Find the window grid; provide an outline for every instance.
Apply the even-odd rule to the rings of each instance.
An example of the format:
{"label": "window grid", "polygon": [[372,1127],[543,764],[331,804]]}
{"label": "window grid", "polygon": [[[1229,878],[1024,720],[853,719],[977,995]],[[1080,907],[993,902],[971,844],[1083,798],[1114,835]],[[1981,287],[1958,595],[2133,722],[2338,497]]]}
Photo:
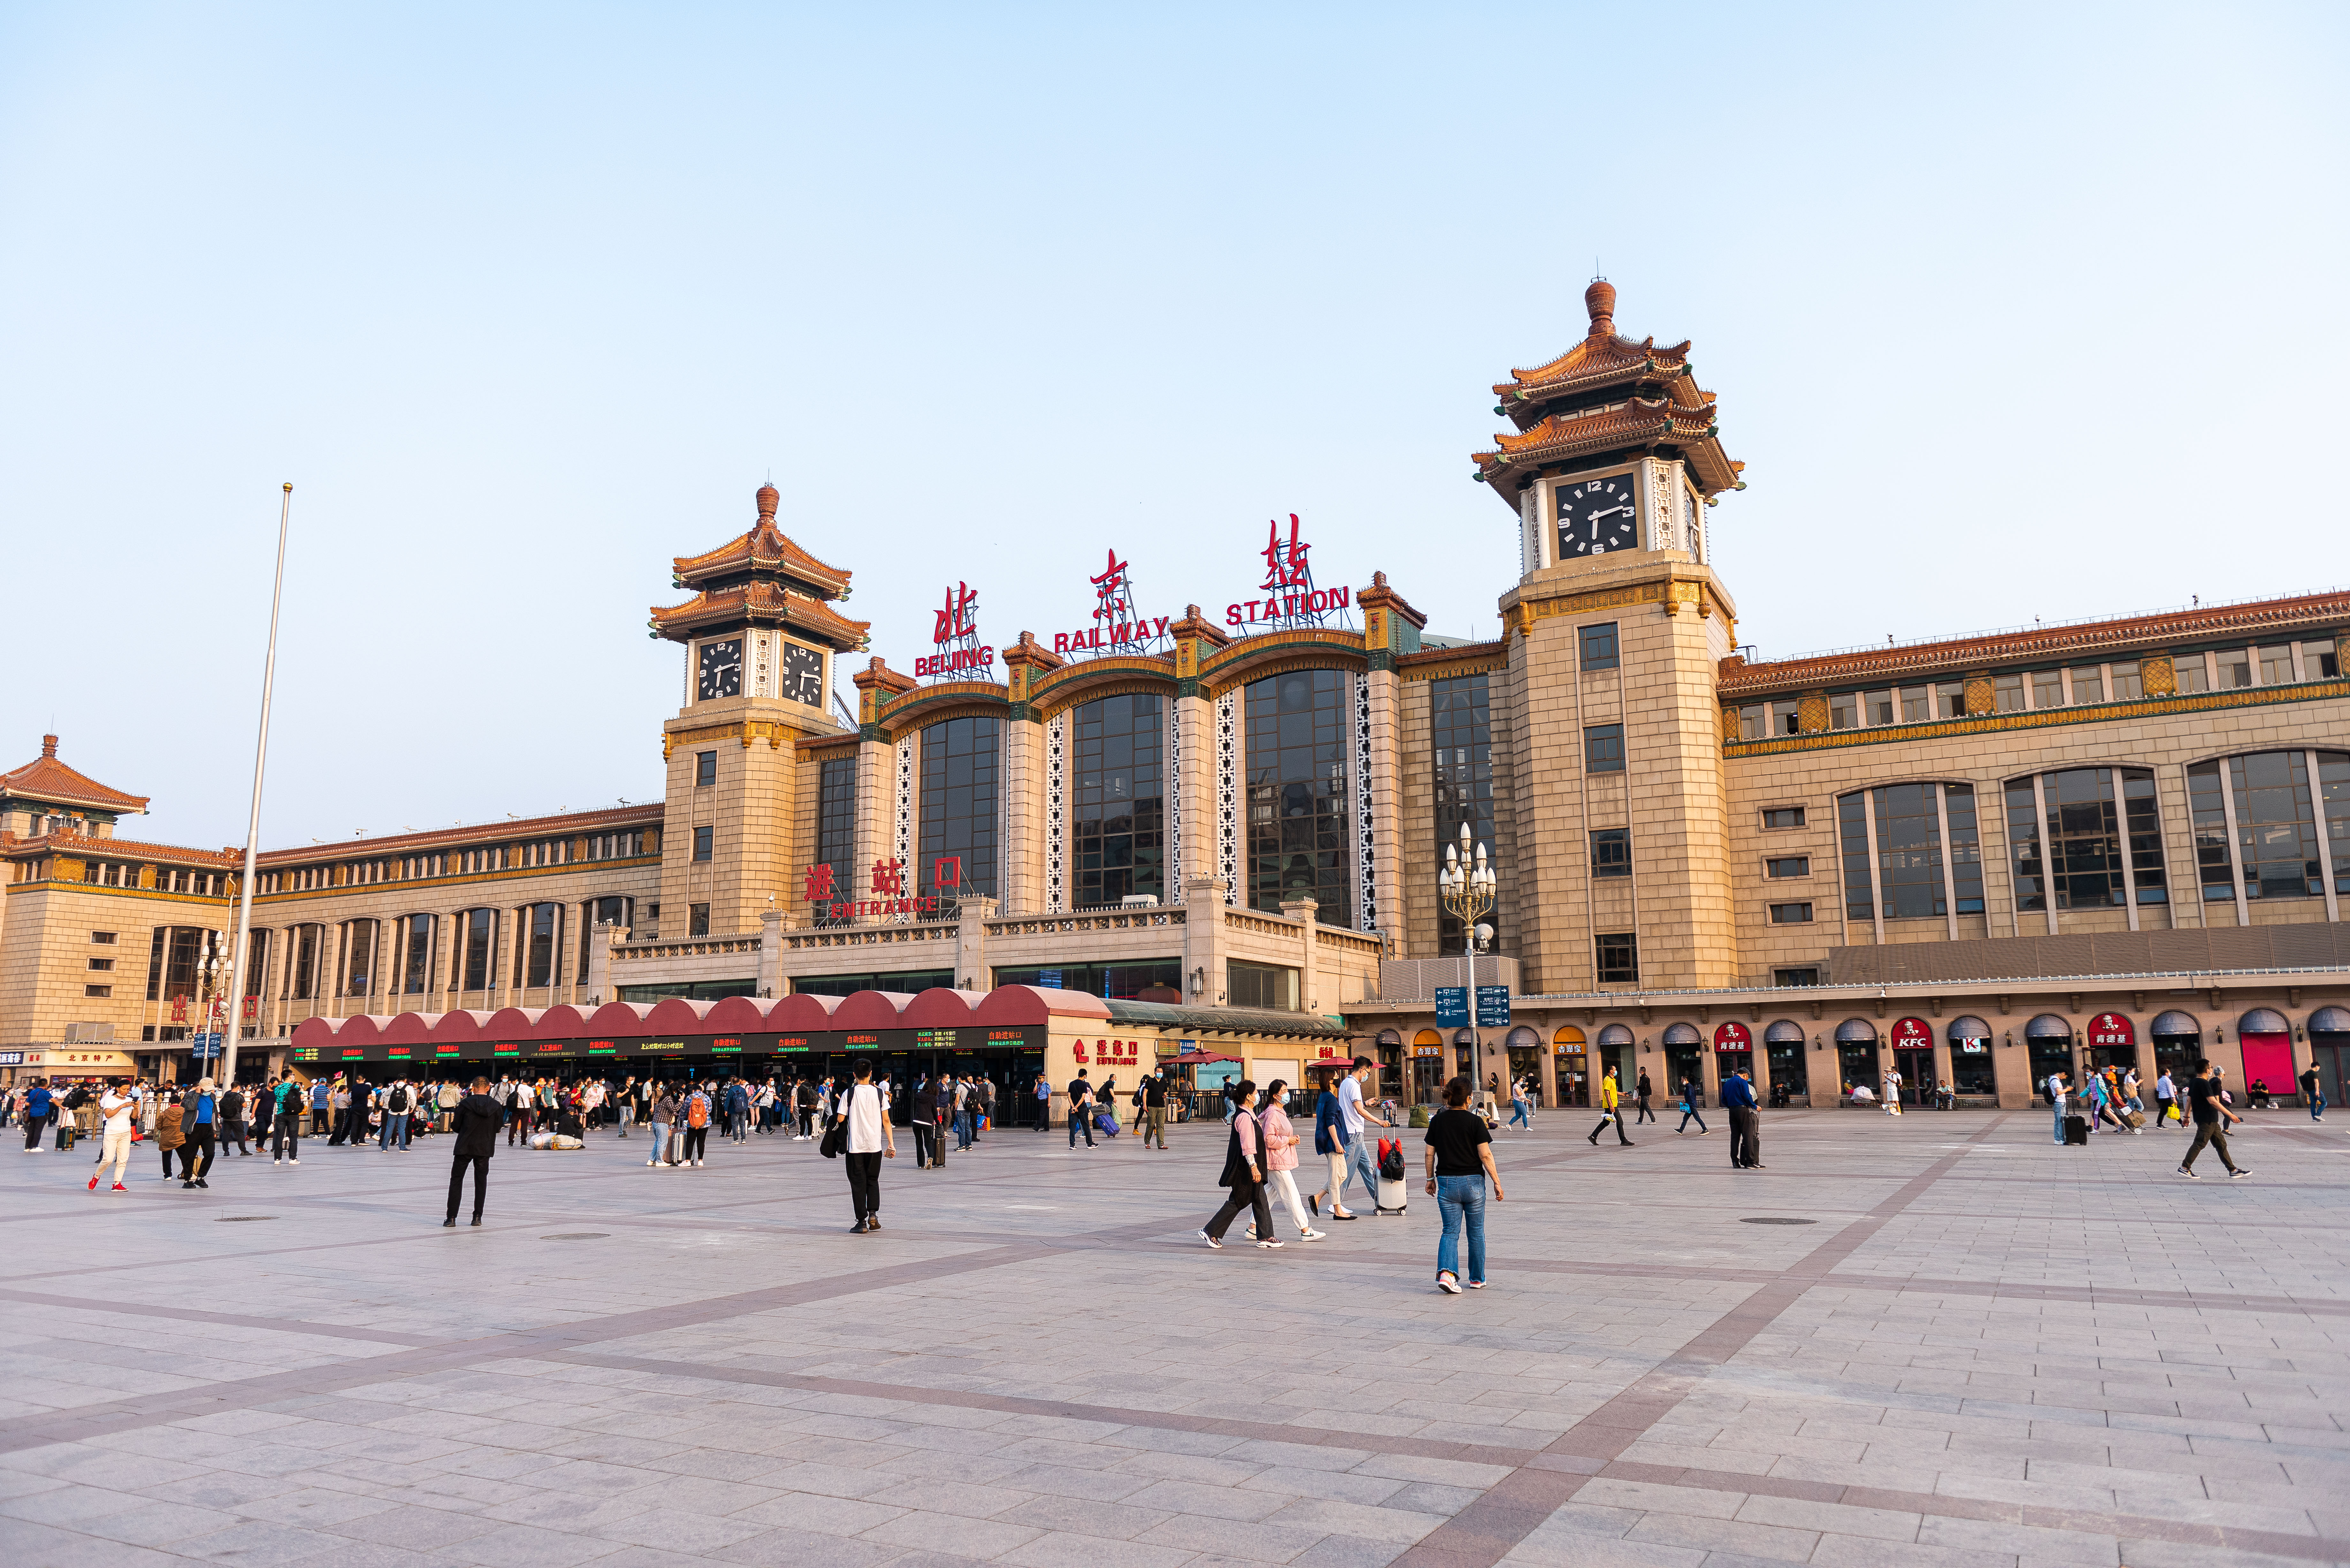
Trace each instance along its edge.
{"label": "window grid", "polygon": [[1161,695],[1148,692],[1113,696],[1082,705],[1071,715],[1067,789],[1070,853],[1075,873],[1069,902],[1075,907],[1117,905],[1128,895],[1154,895],[1165,899],[1165,704]]}
{"label": "window grid", "polygon": [[913,880],[929,895],[937,897],[936,870],[941,857],[961,857],[961,888],[946,889],[947,898],[998,897],[997,810],[1001,721],[993,715],[976,715],[932,724],[920,732],[920,857]]}
{"label": "window grid", "polygon": [[[1430,681],[1433,758],[1435,853],[1440,864],[1447,846],[1457,847],[1461,826],[1469,825],[1473,841],[1492,843],[1492,825],[1490,710],[1488,676],[1478,674]],[[1465,939],[1461,920],[1439,907],[1439,950],[1458,951]]]}
{"label": "window grid", "polygon": [[[828,867],[834,901],[847,901],[858,898],[852,882],[855,857],[856,758],[848,756],[825,759],[820,764],[814,838],[816,864]],[[829,909],[831,901],[819,899],[812,910],[817,924],[834,924]]]}
{"label": "window grid", "polygon": [[1252,683],[1246,690],[1247,867],[1248,907],[1278,913],[1282,898],[1308,896],[1318,901],[1318,922],[1351,928],[1354,922],[1347,847],[1348,715],[1344,677],[1333,670],[1291,671]]}

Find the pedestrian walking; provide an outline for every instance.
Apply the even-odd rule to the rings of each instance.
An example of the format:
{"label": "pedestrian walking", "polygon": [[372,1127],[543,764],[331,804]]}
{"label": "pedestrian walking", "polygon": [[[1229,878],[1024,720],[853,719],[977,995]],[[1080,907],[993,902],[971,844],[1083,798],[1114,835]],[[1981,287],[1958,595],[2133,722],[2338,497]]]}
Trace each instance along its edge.
{"label": "pedestrian walking", "polygon": [[1254,1236],[1259,1249],[1276,1249],[1284,1244],[1274,1237],[1264,1175],[1262,1127],[1253,1110],[1257,1096],[1253,1081],[1242,1079],[1230,1091],[1233,1109],[1227,1156],[1218,1184],[1228,1189],[1226,1200],[1199,1233],[1210,1248],[1221,1249],[1231,1223],[1243,1209],[1253,1210]]}
{"label": "pedestrian walking", "polygon": [[[1367,1128],[1372,1126],[1391,1130],[1395,1124],[1374,1112],[1363,1097],[1376,1065],[1366,1056],[1357,1055],[1336,1091],[1341,1127],[1346,1142],[1346,1175],[1358,1180],[1365,1194],[1371,1197],[1377,1208],[1378,1179],[1373,1142]],[[1334,1212],[1341,1194],[1334,1189],[1332,1195]]]}
{"label": "pedestrian walking", "polygon": [[1492,1139],[1483,1118],[1467,1110],[1472,1082],[1464,1075],[1449,1081],[1443,1092],[1446,1107],[1430,1118],[1426,1135],[1426,1191],[1439,1201],[1441,1227],[1436,1281],[1439,1290],[1451,1295],[1461,1293],[1461,1250],[1465,1231],[1470,1289],[1485,1288],[1484,1212],[1488,1193],[1496,1203],[1504,1197],[1492,1156]]}
{"label": "pedestrian walking", "polygon": [[972,1140],[974,1146],[983,1141],[983,1132],[993,1129],[996,1097],[996,1086],[992,1076],[982,1075],[976,1084],[977,1102],[977,1118]]}
{"label": "pedestrian walking", "polygon": [[1309,1210],[1318,1217],[1322,1199],[1328,1199],[1333,1220],[1352,1220],[1357,1217],[1345,1210],[1341,1199],[1348,1173],[1342,1104],[1336,1092],[1337,1078],[1326,1078],[1317,1098],[1315,1113],[1315,1150],[1327,1160],[1327,1187],[1322,1191],[1308,1197]]}
{"label": "pedestrian walking", "polygon": [[97,1172],[89,1179],[88,1190],[97,1190],[109,1163],[113,1167],[111,1191],[127,1191],[123,1182],[131,1145],[136,1098],[126,1092],[113,1080],[109,1080],[98,1103],[103,1119],[101,1148]]}
{"label": "pedestrian walking", "polygon": [[880,1230],[879,1174],[883,1158],[895,1158],[894,1134],[884,1098],[872,1079],[872,1063],[861,1057],[854,1063],[855,1081],[840,1097],[837,1121],[845,1134],[843,1147],[856,1220],[852,1234]]}
{"label": "pedestrian walking", "polygon": [[1080,1069],[1076,1079],[1067,1087],[1068,1112],[1067,1118],[1069,1147],[1075,1149],[1078,1134],[1082,1130],[1088,1148],[1096,1147],[1091,1123],[1091,1108],[1094,1103],[1093,1090],[1087,1080],[1087,1069]]}
{"label": "pedestrian walking", "polygon": [[652,1142],[650,1157],[646,1162],[649,1167],[661,1166],[675,1133],[674,1124],[677,1113],[677,1099],[664,1085],[651,1106],[650,1113]]}
{"label": "pedestrian walking", "polygon": [[186,1143],[182,1124],[183,1112],[179,1095],[173,1094],[158,1117],[157,1140],[161,1152],[162,1176],[167,1180],[172,1177],[174,1161]]}
{"label": "pedestrian walking", "polygon": [[281,1071],[280,1080],[270,1093],[273,1164],[297,1164],[304,1096],[301,1085],[295,1079],[290,1068]]}
{"label": "pedestrian walking", "polygon": [[818,1099],[817,1088],[806,1080],[801,1079],[793,1093],[797,1120],[796,1141],[806,1141],[812,1137]]}
{"label": "pedestrian walking", "polygon": [[1139,1136],[1139,1147],[1149,1148],[1154,1140],[1159,1150],[1164,1151],[1168,1088],[1164,1073],[1154,1071],[1144,1077],[1139,1088],[1141,1103],[1142,1121]]}
{"label": "pedestrian walking", "polygon": [[45,1079],[36,1078],[26,1095],[20,1113],[26,1131],[24,1152],[36,1154],[41,1152],[41,1138],[54,1105],[54,1096]]}
{"label": "pedestrian walking", "polygon": [[2181,1114],[2178,1109],[2178,1096],[2173,1077],[2166,1068],[2157,1078],[2155,1088],[2158,1107],[2157,1119],[2158,1127],[2166,1127],[2172,1121],[2180,1118]]}
{"label": "pedestrian walking", "polygon": [[1513,1079],[1510,1088],[1510,1098],[1512,1109],[1509,1126],[1523,1126],[1528,1132],[1532,1130],[1527,1086],[1523,1079]]}
{"label": "pedestrian walking", "polygon": [[182,1158],[183,1189],[209,1188],[205,1177],[214,1159],[217,1105],[212,1078],[204,1076],[183,1105],[182,1127],[184,1140]]}
{"label": "pedestrian walking", "polygon": [[[1293,1173],[1298,1166],[1297,1149],[1301,1142],[1286,1113],[1287,1087],[1284,1080],[1275,1079],[1267,1087],[1258,1119],[1264,1156],[1263,1165],[1273,1195],[1285,1206],[1304,1241],[1320,1240],[1326,1234],[1313,1228]],[[1259,1232],[1252,1224],[1250,1239],[1258,1240],[1271,1232]]]}
{"label": "pedestrian walking", "polygon": [[452,1160],[443,1228],[452,1228],[456,1225],[465,1176],[470,1167],[473,1178],[473,1202],[471,1224],[477,1227],[484,1223],[489,1163],[497,1147],[497,1135],[505,1114],[504,1106],[492,1096],[487,1077],[474,1078],[470,1093],[460,1098],[452,1113]]}
{"label": "pedestrian walking", "polygon": [[704,1085],[690,1085],[679,1106],[679,1118],[682,1125],[683,1146],[677,1163],[699,1168],[703,1163],[712,1106],[712,1097]]}
{"label": "pedestrian walking", "polygon": [[221,1096],[220,1105],[222,1126],[219,1140],[221,1153],[224,1157],[233,1143],[241,1158],[249,1158],[252,1152],[246,1146],[247,1131],[245,1116],[247,1098],[244,1093],[232,1085]]}
{"label": "pedestrian walking", "polygon": [[2322,1090],[2322,1076],[2314,1063],[2297,1076],[2304,1105],[2308,1107],[2314,1122],[2322,1121],[2326,1104]]}
{"label": "pedestrian walking", "polygon": [[1617,1069],[1610,1066],[1602,1077],[1600,1087],[1602,1116],[1586,1140],[1596,1147],[1600,1134],[1612,1125],[1619,1140],[1619,1147],[1635,1147],[1626,1134],[1620,1106],[1621,1096],[1617,1076]]}
{"label": "pedestrian walking", "polygon": [[1731,1165],[1735,1168],[1762,1168],[1759,1147],[1759,1111],[1756,1093],[1742,1068],[1721,1081],[1721,1096],[1729,1116]]}
{"label": "pedestrian walking", "polygon": [[1701,1137],[1711,1133],[1701,1113],[1702,1104],[1701,1091],[1693,1078],[1684,1078],[1681,1082],[1679,1097],[1681,1119],[1676,1129],[1677,1136],[1685,1131],[1690,1122],[1693,1120],[1697,1122]]}
{"label": "pedestrian walking", "polygon": [[943,1164],[939,1157],[937,1120],[939,1090],[926,1075],[920,1075],[917,1080],[911,1101],[910,1126],[914,1137],[918,1171]]}
{"label": "pedestrian walking", "polygon": [[1651,1104],[1653,1089],[1648,1071],[1644,1065],[1638,1072],[1636,1083],[1637,1113],[1634,1125],[1656,1121]]}
{"label": "pedestrian walking", "polygon": [[2198,1059],[2194,1075],[2187,1086],[2192,1117],[2196,1129],[2195,1138],[2179,1168],[2179,1175],[2199,1179],[2191,1167],[2207,1145],[2216,1148],[2231,1179],[2241,1179],[2251,1173],[2233,1162],[2227,1139],[2226,1126],[2241,1120],[2229,1106],[2224,1097],[2223,1075],[2206,1059]]}

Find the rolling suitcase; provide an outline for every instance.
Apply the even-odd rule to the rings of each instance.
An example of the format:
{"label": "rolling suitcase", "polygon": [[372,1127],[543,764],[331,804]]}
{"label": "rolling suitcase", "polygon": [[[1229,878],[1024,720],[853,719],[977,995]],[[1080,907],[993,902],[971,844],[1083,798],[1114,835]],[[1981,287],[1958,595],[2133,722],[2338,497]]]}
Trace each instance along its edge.
{"label": "rolling suitcase", "polygon": [[1408,1199],[1405,1165],[1401,1140],[1378,1139],[1378,1181],[1375,1198],[1375,1215],[1404,1214]]}
{"label": "rolling suitcase", "polygon": [[2068,1115],[2064,1119],[2064,1143],[2068,1146],[2086,1146],[2089,1138],[2089,1125],[2085,1117]]}

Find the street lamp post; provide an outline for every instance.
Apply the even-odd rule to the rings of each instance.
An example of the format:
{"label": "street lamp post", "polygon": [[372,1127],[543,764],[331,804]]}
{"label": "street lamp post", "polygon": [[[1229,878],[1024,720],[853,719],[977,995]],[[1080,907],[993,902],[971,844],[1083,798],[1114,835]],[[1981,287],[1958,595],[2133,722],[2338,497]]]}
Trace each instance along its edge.
{"label": "street lamp post", "polygon": [[[219,1035],[222,1029],[223,997],[231,985],[233,966],[222,950],[225,944],[225,934],[206,931],[195,971],[198,1008],[197,1035]],[[213,1057],[199,1054],[194,1060],[195,1077],[199,1080],[212,1074],[203,1064]]]}
{"label": "street lamp post", "polygon": [[1462,822],[1457,846],[1447,845],[1444,866],[1440,872],[1440,891],[1444,909],[1462,923],[1467,972],[1465,988],[1470,1012],[1472,1044],[1471,1070],[1472,1090],[1482,1085],[1482,1035],[1477,1027],[1474,960],[1480,939],[1490,940],[1491,929],[1478,925],[1478,918],[1494,907],[1496,877],[1487,863],[1486,846],[1474,843],[1469,824]]}

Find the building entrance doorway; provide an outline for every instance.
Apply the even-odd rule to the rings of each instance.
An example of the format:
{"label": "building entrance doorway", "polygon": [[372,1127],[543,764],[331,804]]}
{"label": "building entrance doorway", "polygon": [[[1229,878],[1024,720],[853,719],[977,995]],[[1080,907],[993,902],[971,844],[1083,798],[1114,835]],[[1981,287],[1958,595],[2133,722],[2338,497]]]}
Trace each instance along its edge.
{"label": "building entrance doorway", "polygon": [[1612,1068],[1619,1094],[1627,1097],[1631,1096],[1637,1083],[1637,1071],[1635,1064],[1636,1042],[1629,1028],[1622,1024],[1609,1024],[1601,1029],[1597,1044],[1596,1059],[1592,1065],[1594,1082],[1591,1096],[1594,1105],[1599,1102],[1597,1081]]}
{"label": "building entrance doorway", "polygon": [[1511,1030],[1505,1041],[1507,1062],[1504,1087],[1505,1095],[1510,1086],[1523,1082],[1528,1085],[1533,1100],[1538,1106],[1551,1102],[1543,1065],[1547,1052],[1539,1033],[1530,1027],[1519,1026]]}
{"label": "building entrance doorway", "polygon": [[2309,1019],[2306,1027],[2314,1066],[2319,1075],[2320,1093],[2329,1106],[2344,1105],[2350,1087],[2345,1074],[2350,1074],[2350,1009],[2330,1006],[2318,1009]]}
{"label": "building entrance doorway", "polygon": [[2047,1103],[2047,1082],[2052,1074],[2064,1073],[2071,1088],[2080,1087],[2073,1059],[2072,1029],[2063,1018],[2051,1014],[2040,1014],[2026,1024],[2026,1037],[2033,1093]]}
{"label": "building entrance doorway", "polygon": [[1933,1051],[1930,1046],[1897,1048],[1893,1053],[1895,1070],[1902,1080],[1901,1095],[1905,1104],[1921,1106],[1929,1103],[1938,1083]]}
{"label": "building entrance doorway", "polygon": [[1553,1042],[1556,1105],[1563,1107],[1587,1107],[1590,1103],[1587,1044],[1583,1030],[1568,1024],[1555,1032]]}
{"label": "building entrance doorway", "polygon": [[1839,1024],[1835,1033],[1839,1075],[1839,1100],[1849,1102],[1856,1086],[1866,1085],[1873,1098],[1882,1091],[1876,1029],[1865,1019],[1850,1018]]}
{"label": "building entrance doorway", "polygon": [[1810,1103],[1804,1035],[1802,1026],[1790,1019],[1772,1023],[1763,1033],[1771,1081],[1771,1103],[1775,1106]]}
{"label": "building entrance doorway", "polygon": [[1409,1069],[1410,1104],[1433,1106],[1440,1102],[1442,1085],[1445,1079],[1443,1057],[1444,1045],[1441,1035],[1434,1030],[1422,1030],[1418,1033],[1410,1048]]}
{"label": "building entrance doorway", "polygon": [[1981,1018],[1969,1015],[1953,1022],[1949,1030],[1953,1092],[1960,1096],[1996,1097],[1997,1090],[1990,1026]]}

